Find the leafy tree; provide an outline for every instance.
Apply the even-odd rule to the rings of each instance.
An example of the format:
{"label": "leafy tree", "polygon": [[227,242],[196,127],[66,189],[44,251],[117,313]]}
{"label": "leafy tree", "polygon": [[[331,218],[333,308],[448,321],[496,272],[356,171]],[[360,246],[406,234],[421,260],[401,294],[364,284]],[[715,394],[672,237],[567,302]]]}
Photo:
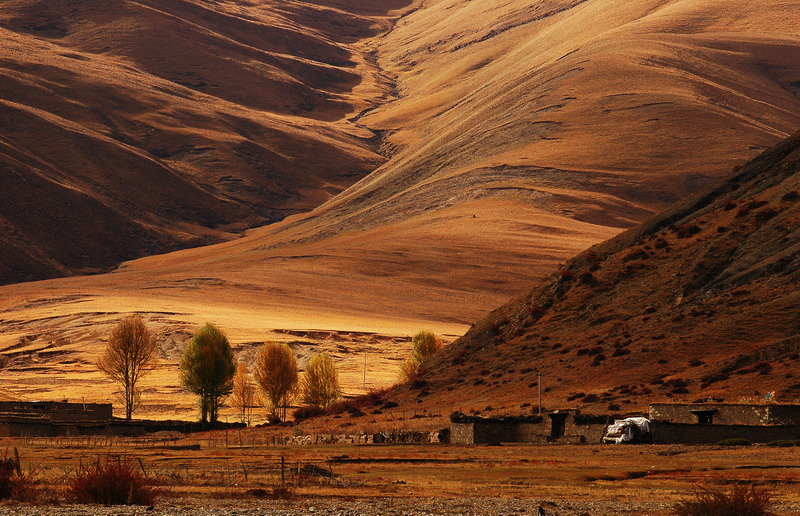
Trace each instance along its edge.
{"label": "leafy tree", "polygon": [[401,365],[400,378],[403,382],[411,380],[418,374],[420,366],[442,348],[442,340],[431,331],[423,330],[414,335],[412,339],[412,351],[410,356]]}
{"label": "leafy tree", "polygon": [[230,394],[233,388],[233,379],[236,368],[230,343],[224,333],[213,324],[209,323],[200,328],[185,348],[180,365],[181,380],[184,387],[190,392],[198,395],[202,422],[216,423],[220,408],[226,396]]}
{"label": "leafy tree", "polygon": [[341,392],[338,380],[338,373],[334,363],[330,357],[323,352],[312,357],[309,361],[306,373],[303,377],[301,389],[303,402],[309,405],[315,406],[323,408],[327,408],[340,398]]}
{"label": "leafy tree", "polygon": [[286,408],[294,396],[298,383],[297,360],[286,343],[279,343],[267,342],[261,348],[257,356],[254,368],[254,375],[265,399],[265,403],[274,418],[281,418],[280,410],[282,407],[282,420],[286,415]]}
{"label": "leafy tree", "polygon": [[237,364],[236,374],[234,375],[233,388],[231,395],[231,405],[238,410],[241,422],[249,425],[251,420],[251,411],[255,401],[255,388],[250,380],[248,368],[245,362],[241,361]]}
{"label": "leafy tree", "polygon": [[129,316],[124,318],[116,325],[112,331],[103,354],[97,364],[99,369],[108,377],[119,385],[122,391],[120,396],[125,407],[125,419],[131,419],[133,413],[139,405],[141,392],[137,385],[139,380],[150,371],[156,360],[157,344],[155,338],[149,331],[140,316]]}

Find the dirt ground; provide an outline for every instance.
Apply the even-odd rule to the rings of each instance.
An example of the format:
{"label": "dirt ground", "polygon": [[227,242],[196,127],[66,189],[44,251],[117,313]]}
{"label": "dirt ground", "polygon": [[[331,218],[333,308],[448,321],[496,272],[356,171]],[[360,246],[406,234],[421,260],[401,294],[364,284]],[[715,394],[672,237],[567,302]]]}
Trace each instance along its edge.
{"label": "dirt ground", "polygon": [[[261,514],[265,512],[284,514],[320,512],[338,514],[505,514],[535,512],[540,505],[550,514],[667,514],[675,503],[689,496],[697,486],[726,489],[737,482],[767,487],[774,495],[775,511],[780,514],[800,514],[800,448],[639,445],[634,446],[506,444],[502,446],[414,445],[368,445],[266,446],[263,432],[246,431],[241,434],[233,431],[182,437],[163,435],[140,439],[94,437],[72,438],[0,438],[0,444],[10,455],[17,446],[23,469],[41,478],[57,493],[78,468],[105,458],[131,460],[167,491],[155,508],[156,514]],[[61,501],[58,505],[7,504],[0,506],[0,514],[136,514],[144,510],[74,506]],[[272,487],[281,484],[281,477],[294,496],[289,500],[271,500]]]}

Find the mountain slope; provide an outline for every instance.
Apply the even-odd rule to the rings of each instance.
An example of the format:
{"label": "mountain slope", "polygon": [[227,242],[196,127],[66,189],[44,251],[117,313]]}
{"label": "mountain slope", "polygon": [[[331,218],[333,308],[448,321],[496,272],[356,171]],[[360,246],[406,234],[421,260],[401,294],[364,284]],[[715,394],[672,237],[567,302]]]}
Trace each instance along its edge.
{"label": "mountain slope", "polygon": [[0,249],[5,257],[0,265],[0,283],[103,270],[139,256],[228,239],[244,229],[311,209],[381,164],[374,133],[345,119],[390,95],[389,86],[374,65],[367,62],[358,42],[387,28],[402,1],[385,0],[368,9],[335,0],[315,5],[278,1],[255,4],[188,0],[103,2],[13,0],[4,4],[0,19],[0,114]]}
{"label": "mountain slope", "polygon": [[424,408],[458,405],[479,411],[489,404],[493,410],[516,412],[531,404],[537,394],[537,372],[542,372],[546,407],[580,406],[591,411],[643,409],[647,400],[718,398],[734,401],[775,391],[778,401],[800,397],[800,229],[800,132],[796,134],[720,182],[692,196],[646,222],[578,255],[537,287],[488,315],[424,367],[425,394],[404,387],[405,398],[422,396]]}
{"label": "mountain slope", "polygon": [[[386,164],[317,209],[248,232],[242,239],[130,261],[111,273],[0,287],[0,349],[5,353],[29,352],[38,362],[33,366],[23,360],[12,376],[21,383],[17,395],[41,391],[66,397],[61,381],[41,386],[36,378],[68,378],[88,387],[99,382],[95,369],[66,363],[91,364],[110,325],[124,313],[140,312],[167,337],[164,358],[174,362],[188,332],[208,320],[220,323],[243,352],[254,343],[275,338],[295,343],[297,350],[324,349],[335,353],[350,393],[363,390],[361,350],[368,350],[370,365],[366,388],[386,386],[396,379],[397,360],[408,351],[407,335],[426,327],[454,338],[490,309],[517,295],[578,253],[621,232],[728,172],[800,127],[798,16],[791,1],[651,1],[619,2],[606,0],[521,2],[445,0],[413,4],[387,34],[358,43],[366,64],[377,72],[353,91],[398,99],[374,109],[364,101],[343,126],[381,133]],[[191,400],[171,400],[181,389],[170,380],[152,389],[188,411]],[[302,156],[339,167],[329,154],[303,151]],[[280,12],[306,12],[314,6],[292,3]],[[356,16],[379,16],[347,6]]]}

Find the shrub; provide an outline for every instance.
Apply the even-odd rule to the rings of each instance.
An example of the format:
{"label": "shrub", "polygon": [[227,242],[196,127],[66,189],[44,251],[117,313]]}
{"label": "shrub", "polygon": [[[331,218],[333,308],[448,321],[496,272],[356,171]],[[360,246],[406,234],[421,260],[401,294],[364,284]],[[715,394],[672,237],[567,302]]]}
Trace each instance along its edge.
{"label": "shrub", "polygon": [[650,258],[647,252],[641,249],[635,249],[630,251],[627,255],[623,256],[622,261],[625,262],[636,260],[645,260]]}
{"label": "shrub", "polygon": [[564,280],[568,281],[573,279],[574,278],[574,274],[568,269],[561,269],[558,274],[562,280]]}
{"label": "shrub", "polygon": [[579,283],[587,285],[593,285],[597,283],[596,279],[592,273],[588,271],[585,271],[580,274],[579,279]]}
{"label": "shrub", "polygon": [[800,194],[798,194],[798,192],[793,190],[783,195],[781,199],[784,201],[792,201],[796,200],[800,198]]}
{"label": "shrub", "polygon": [[675,225],[673,228],[679,238],[687,238],[691,236],[700,232],[701,228],[695,224],[682,224],[680,225]]}
{"label": "shrub", "polygon": [[18,473],[16,462],[12,459],[6,458],[0,462],[0,500],[11,499],[19,501],[28,502],[35,501],[36,495],[35,482],[30,476]]}
{"label": "shrub", "polygon": [[766,490],[753,486],[737,485],[728,493],[706,488],[696,488],[693,496],[689,499],[679,503],[674,509],[673,514],[680,516],[769,516],[774,514],[768,511],[771,502],[771,494]]}
{"label": "shrub", "polygon": [[733,438],[729,439],[722,440],[717,443],[720,446],[749,446],[752,444],[749,440],[742,438]]}
{"label": "shrub", "polygon": [[776,441],[771,441],[766,444],[766,446],[775,447],[789,447],[800,446],[800,440],[774,440]]}
{"label": "shrub", "polygon": [[161,494],[161,490],[156,487],[129,461],[113,461],[109,459],[104,462],[99,462],[77,474],[68,485],[68,493],[77,503],[90,503],[110,505],[153,505],[157,497]]}
{"label": "shrub", "polygon": [[[429,359],[442,348],[442,340],[431,331],[419,331],[412,339],[412,351],[410,356],[401,364],[400,377],[401,382],[405,382],[415,379],[420,373],[420,366]],[[507,319],[493,327],[495,333],[499,333],[499,328],[504,324],[508,324]]]}
{"label": "shrub", "polygon": [[296,421],[299,421],[321,415],[326,412],[320,407],[316,406],[305,406],[297,409],[293,412],[293,416]]}
{"label": "shrub", "polygon": [[778,215],[778,211],[773,208],[766,208],[755,213],[755,219],[759,222],[765,222]]}

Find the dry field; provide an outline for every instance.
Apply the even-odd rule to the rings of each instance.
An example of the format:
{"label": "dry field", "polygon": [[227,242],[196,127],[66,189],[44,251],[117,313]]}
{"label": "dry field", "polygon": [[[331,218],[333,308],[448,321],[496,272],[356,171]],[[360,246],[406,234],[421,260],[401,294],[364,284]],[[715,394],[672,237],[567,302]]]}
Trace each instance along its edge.
{"label": "dry field", "polygon": [[[529,512],[540,504],[551,514],[667,514],[674,503],[690,494],[694,486],[723,487],[742,482],[768,487],[774,494],[780,515],[800,512],[797,466],[800,461],[800,448],[691,446],[511,445],[496,446],[398,445],[265,446],[269,435],[259,430],[196,435],[174,440],[136,440],[113,438],[1,439],[0,446],[18,447],[24,469],[35,472],[57,490],[78,466],[107,457],[137,458],[149,477],[168,487],[168,493],[156,509],[165,513],[214,508],[216,514],[269,508],[307,514],[311,508],[343,513],[350,509],[377,514],[387,510],[409,513],[421,510],[456,513]],[[286,460],[285,481],[295,493],[294,501],[270,501],[253,489],[269,489],[280,481],[280,458]],[[297,468],[311,465],[333,473],[334,478],[296,475]],[[45,505],[36,510],[73,511],[75,507]],[[25,510],[27,506],[5,505],[0,510]]]}

